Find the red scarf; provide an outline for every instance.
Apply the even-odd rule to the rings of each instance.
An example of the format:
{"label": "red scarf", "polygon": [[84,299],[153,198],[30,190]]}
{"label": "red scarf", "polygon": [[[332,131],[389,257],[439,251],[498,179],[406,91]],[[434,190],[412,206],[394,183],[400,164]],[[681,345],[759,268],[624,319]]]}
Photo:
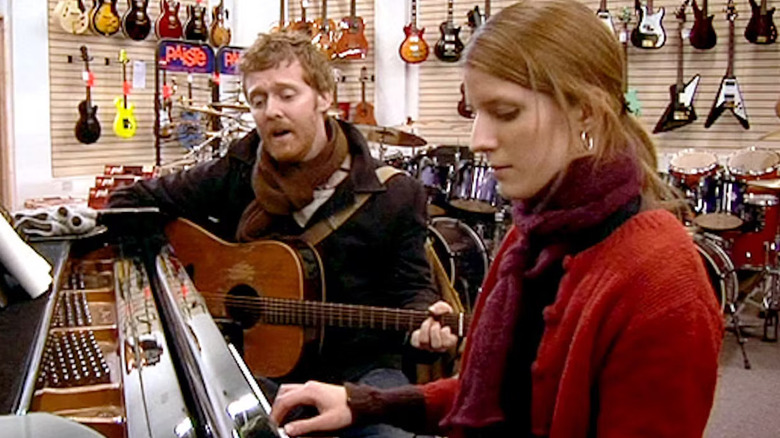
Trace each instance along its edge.
{"label": "red scarf", "polygon": [[623,155],[604,163],[596,164],[594,158],[586,157],[573,161],[564,175],[554,180],[533,199],[514,205],[513,219],[522,237],[512,246],[507,249],[500,264],[496,285],[484,302],[481,316],[472,326],[469,337],[470,352],[460,379],[459,391],[452,409],[442,423],[444,427],[466,430],[487,428],[511,422],[511,406],[504,406],[502,394],[520,390],[511,386],[507,373],[515,372],[507,367],[510,351],[519,341],[515,339],[519,316],[521,311],[524,280],[537,278],[560,262],[566,254],[583,249],[577,245],[587,238],[587,231],[601,224],[630,201],[640,195],[641,183],[639,167],[634,158]]}

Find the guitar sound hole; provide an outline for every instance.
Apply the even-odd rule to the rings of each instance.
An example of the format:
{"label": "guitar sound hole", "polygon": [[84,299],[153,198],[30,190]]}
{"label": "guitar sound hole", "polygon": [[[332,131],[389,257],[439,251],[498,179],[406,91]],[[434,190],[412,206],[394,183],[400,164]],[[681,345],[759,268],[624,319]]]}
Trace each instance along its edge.
{"label": "guitar sound hole", "polygon": [[259,300],[252,300],[259,297],[258,293],[251,287],[242,283],[232,288],[227,294],[225,306],[228,316],[238,323],[244,329],[248,329],[255,325],[260,318],[260,304]]}

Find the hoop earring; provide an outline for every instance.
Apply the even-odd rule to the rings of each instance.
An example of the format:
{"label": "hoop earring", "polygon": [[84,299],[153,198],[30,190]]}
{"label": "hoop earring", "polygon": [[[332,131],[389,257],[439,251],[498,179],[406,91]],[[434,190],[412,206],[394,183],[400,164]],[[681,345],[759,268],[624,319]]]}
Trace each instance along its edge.
{"label": "hoop earring", "polygon": [[583,130],[581,133],[580,137],[582,141],[584,148],[589,151],[593,150],[594,145],[594,141],[592,137],[591,138],[587,132]]}

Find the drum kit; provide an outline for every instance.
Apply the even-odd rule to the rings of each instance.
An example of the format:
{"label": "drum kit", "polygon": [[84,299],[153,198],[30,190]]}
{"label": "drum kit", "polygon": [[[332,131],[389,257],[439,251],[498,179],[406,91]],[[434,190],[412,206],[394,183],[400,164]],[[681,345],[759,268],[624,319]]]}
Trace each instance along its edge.
{"label": "drum kit", "polygon": [[738,339],[742,348],[746,369],[749,365],[745,352],[738,315],[749,304],[755,305],[764,316],[764,341],[776,341],[778,330],[778,311],[780,307],[780,266],[778,255],[780,244],[780,154],[771,150],[750,147],[732,154],[723,166],[712,152],[690,149],[681,151],[672,158],[669,164],[667,181],[682,192],[693,213],[687,225],[704,263],[722,308],[731,316]]}
{"label": "drum kit", "polygon": [[[365,125],[356,125],[369,141],[378,145],[375,155],[381,161],[404,171],[421,182],[425,188],[428,196],[427,210],[431,218],[428,227],[430,240],[453,286],[457,290],[464,305],[468,310],[474,304],[491,259],[509,225],[509,203],[498,195],[497,183],[492,171],[484,156],[471,152],[467,146],[436,145],[431,147],[419,136],[395,128]],[[391,152],[387,145],[398,148]]]}

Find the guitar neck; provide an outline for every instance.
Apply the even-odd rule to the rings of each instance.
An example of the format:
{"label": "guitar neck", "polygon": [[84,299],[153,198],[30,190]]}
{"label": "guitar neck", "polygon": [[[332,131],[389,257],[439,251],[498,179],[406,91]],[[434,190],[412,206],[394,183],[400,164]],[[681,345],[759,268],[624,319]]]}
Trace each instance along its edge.
{"label": "guitar neck", "polygon": [[415,30],[417,27],[417,4],[416,0],[412,0],[411,3],[411,22]]}
{"label": "guitar neck", "polygon": [[491,12],[490,6],[491,2],[490,0],[485,0],[485,10],[484,17],[486,21],[490,16]]}
{"label": "guitar neck", "polygon": [[323,23],[326,23],[327,21],[327,0],[323,0],[322,3],[322,10],[321,14]]}
{"label": "guitar neck", "polygon": [[767,0],[761,0],[760,9],[760,14],[761,16],[765,16],[767,13]]}
{"label": "guitar neck", "polygon": [[598,10],[599,12],[606,11],[607,11],[607,0],[600,0],[599,10]]}
{"label": "guitar neck", "polygon": [[447,9],[447,21],[448,23],[453,24],[454,19],[453,18],[454,0],[448,0]]}
{"label": "guitar neck", "polygon": [[356,14],[356,0],[351,0],[350,7],[350,17],[354,19],[357,15]]}
{"label": "guitar neck", "polygon": [[285,20],[286,18],[285,9],[285,0],[280,0],[280,10],[279,27],[281,30],[284,26]]}
{"label": "guitar neck", "polygon": [[646,0],[646,5],[648,13],[651,14],[653,13],[653,1],[651,0]]}
{"label": "guitar neck", "polygon": [[729,18],[729,35],[728,56],[728,60],[726,76],[730,78],[734,77],[733,67],[734,61],[734,51],[735,43],[734,45],[735,27],[735,21],[736,17],[731,17],[733,18]]}
{"label": "guitar neck", "polygon": [[683,88],[683,50],[683,22],[679,20],[678,24],[678,28],[679,42],[677,49],[677,53],[678,57],[677,62],[677,90],[682,90]]}

